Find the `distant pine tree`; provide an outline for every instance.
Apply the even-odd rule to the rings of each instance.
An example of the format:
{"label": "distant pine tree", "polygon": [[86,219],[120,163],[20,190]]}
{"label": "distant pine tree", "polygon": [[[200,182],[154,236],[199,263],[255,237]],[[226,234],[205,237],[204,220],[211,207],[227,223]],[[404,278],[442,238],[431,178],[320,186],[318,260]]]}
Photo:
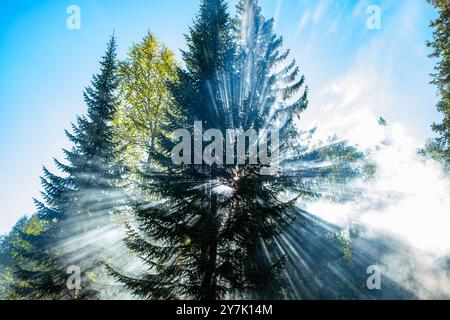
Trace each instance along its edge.
{"label": "distant pine tree", "polygon": [[[16,247],[16,270],[15,275],[18,281],[15,290],[20,296],[33,299],[88,299],[97,297],[98,293],[94,288],[93,273],[101,257],[96,244],[101,232],[100,227],[104,227],[110,220],[109,214],[118,201],[114,183],[120,175],[115,161],[115,147],[112,141],[112,122],[116,109],[115,92],[117,88],[116,61],[116,44],[114,36],[109,42],[105,55],[100,62],[101,68],[99,75],[94,75],[91,86],[84,93],[84,99],[88,107],[87,116],[78,117],[76,125],[72,125],[73,134],[66,131],[67,136],[74,146],[70,151],[64,150],[68,164],[54,160],[59,169],[64,173],[63,177],[52,174],[45,167],[42,182],[44,203],[36,200],[40,229],[33,233],[21,232],[24,245]],[[68,266],[77,265],[82,270],[81,288],[69,289],[65,283],[71,274],[67,274]]]}

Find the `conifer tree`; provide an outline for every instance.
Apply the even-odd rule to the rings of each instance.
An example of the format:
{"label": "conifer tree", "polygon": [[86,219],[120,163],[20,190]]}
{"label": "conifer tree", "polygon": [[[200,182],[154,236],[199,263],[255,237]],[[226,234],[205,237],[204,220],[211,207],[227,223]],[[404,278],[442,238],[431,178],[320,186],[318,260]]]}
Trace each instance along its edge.
{"label": "conifer tree", "polygon": [[[65,174],[61,177],[51,173],[45,168],[42,180],[44,203],[36,200],[37,214],[40,226],[38,231],[33,233],[22,232],[21,237],[26,244],[15,248],[17,254],[15,275],[19,281],[15,289],[18,294],[29,299],[87,299],[97,297],[98,293],[93,287],[93,270],[97,267],[100,255],[96,242],[99,235],[98,228],[103,227],[110,221],[109,215],[113,207],[118,204],[117,193],[113,185],[120,173],[115,163],[115,151],[112,139],[112,122],[116,109],[115,92],[117,88],[116,59],[116,43],[113,36],[108,44],[106,52],[100,63],[100,74],[94,75],[91,86],[84,91],[84,99],[87,106],[87,116],[77,117],[77,123],[72,125],[73,133],[66,131],[66,135],[73,144],[72,150],[65,150],[67,165],[55,160],[56,165]],[[68,288],[66,283],[69,276],[68,266],[78,266],[82,272],[81,288]]]}
{"label": "conifer tree", "polygon": [[434,39],[427,45],[434,50],[429,57],[436,58],[438,62],[435,68],[435,72],[432,83],[438,87],[441,98],[437,106],[437,110],[443,115],[443,119],[442,123],[434,124],[433,129],[439,136],[435,139],[429,142],[427,149],[434,158],[441,160],[450,168],[450,3],[446,0],[430,0],[428,1],[439,10],[439,16],[430,24],[434,29]]}
{"label": "conifer tree", "polygon": [[[128,224],[127,246],[142,258],[148,267],[148,273],[140,278],[118,272],[111,268],[111,272],[137,295],[146,298],[166,299],[187,298],[211,300],[265,290],[275,291],[284,257],[276,251],[275,240],[288,222],[302,210],[295,206],[298,197],[315,196],[314,187],[318,180],[330,175],[333,171],[330,165],[312,169],[297,165],[302,161],[326,162],[327,153],[322,150],[311,151],[298,144],[300,133],[295,123],[301,113],[307,106],[307,90],[303,89],[304,81],[295,62],[285,63],[290,51],[281,52],[282,40],[274,34],[273,21],[264,18],[256,1],[244,0],[239,2],[237,19],[231,20],[224,0],[202,0],[198,16],[186,37],[188,49],[183,54],[185,68],[179,70],[179,82],[171,86],[175,101],[158,135],[157,144],[150,157],[151,163],[143,168],[142,196],[135,200],[136,221]],[[194,121],[202,122],[203,130],[215,129],[225,137],[227,129],[256,130],[278,129],[282,143],[278,151],[273,143],[270,152],[281,154],[280,171],[267,175],[266,165],[262,163],[250,164],[227,163],[216,161],[176,165],[172,162],[171,154],[177,142],[172,140],[170,134],[175,130],[182,128],[194,133]],[[215,155],[225,153],[224,149],[216,148]],[[190,152],[194,154],[198,151],[194,146]],[[251,155],[244,153],[246,161]],[[233,152],[236,157],[236,144]]]}
{"label": "conifer tree", "polygon": [[[164,202],[153,209],[144,210],[142,205],[136,205],[141,227],[147,231],[144,237],[130,227],[127,243],[131,249],[143,255],[153,274],[156,269],[156,275],[140,280],[114,272],[115,276],[133,290],[136,294],[149,298],[165,298],[190,297],[198,299],[214,299],[223,294],[224,288],[217,283],[216,269],[218,244],[218,221],[215,195],[209,192],[214,174],[212,167],[200,166],[180,168],[171,168],[170,151],[173,144],[169,137],[171,131],[181,128],[191,128],[195,120],[203,121],[209,128],[219,128],[225,116],[222,105],[224,101],[219,98],[219,78],[227,76],[226,69],[232,54],[231,22],[226,4],[223,0],[202,0],[200,7],[200,11],[186,38],[188,50],[182,53],[186,68],[179,71],[179,82],[172,85],[172,93],[176,102],[167,118],[164,128],[158,137],[159,147],[152,151],[151,158],[154,166],[147,168],[144,190],[152,190],[152,197],[161,198]],[[145,236],[155,239],[156,243],[146,245]],[[165,206],[171,214],[164,214]],[[222,110],[218,116],[213,110]],[[192,188],[198,184],[202,185],[198,188]],[[152,170],[160,167],[158,171]]]}

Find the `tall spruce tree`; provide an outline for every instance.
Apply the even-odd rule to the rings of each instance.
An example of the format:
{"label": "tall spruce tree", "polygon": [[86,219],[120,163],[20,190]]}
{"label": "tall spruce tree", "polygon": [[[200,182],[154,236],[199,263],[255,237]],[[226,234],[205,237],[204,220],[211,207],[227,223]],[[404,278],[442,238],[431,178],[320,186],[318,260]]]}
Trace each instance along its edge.
{"label": "tall spruce tree", "polygon": [[[186,68],[179,70],[179,82],[171,87],[176,102],[170,111],[157,140],[158,146],[151,154],[152,163],[144,168],[142,188],[144,196],[136,199],[136,221],[128,224],[127,246],[142,258],[148,267],[148,273],[140,279],[111,270],[114,275],[136,294],[145,298],[170,299],[175,298],[216,299],[274,288],[284,256],[277,253],[274,240],[293,216],[302,211],[294,206],[299,196],[314,196],[315,180],[331,174],[330,165],[313,170],[298,166],[299,161],[325,161],[327,155],[318,151],[310,152],[296,144],[299,134],[295,122],[307,105],[307,91],[303,89],[304,80],[294,62],[284,64],[290,52],[281,52],[282,40],[274,34],[273,20],[265,20],[256,1],[245,0],[238,3],[238,17],[232,22],[224,0],[203,0],[197,17],[186,38],[188,50],[182,53]],[[175,165],[170,158],[177,142],[171,140],[170,133],[181,128],[193,130],[194,121],[202,122],[203,130],[215,129],[225,136],[227,129],[256,130],[276,128],[280,133],[280,153],[285,159],[279,164],[290,169],[267,174],[265,164],[226,164],[217,160],[206,163]],[[212,157],[226,153],[222,146],[211,153]],[[182,152],[193,153],[200,151],[194,147]],[[271,152],[277,151],[272,143]],[[243,155],[248,161],[249,154]]]}
{"label": "tall spruce tree", "polygon": [[[153,166],[146,168],[143,190],[151,192],[152,199],[161,199],[161,203],[151,209],[142,199],[136,206],[140,229],[146,231],[142,235],[130,226],[127,243],[131,249],[139,253],[149,265],[149,275],[144,279],[135,279],[114,272],[115,276],[123,282],[137,294],[147,298],[168,298],[189,297],[199,299],[214,299],[224,294],[226,288],[218,283],[217,271],[219,218],[217,211],[217,196],[211,192],[212,187],[211,182],[215,180],[216,168],[203,165],[196,166],[174,167],[170,158],[170,151],[174,145],[169,136],[172,131],[181,128],[191,128],[196,120],[202,121],[207,128],[222,128],[225,122],[224,101],[220,97],[220,82],[228,77],[227,69],[232,57],[231,21],[228,12],[227,6],[223,0],[202,0],[199,13],[186,38],[188,50],[182,53],[186,68],[179,71],[179,82],[173,85],[171,90],[176,102],[166,120],[162,131],[158,136],[158,148],[154,149],[151,155]],[[150,237],[151,244],[145,241],[145,237]]]}
{"label": "tall spruce tree", "polygon": [[438,87],[441,98],[437,106],[437,110],[444,115],[442,123],[434,124],[433,129],[439,136],[435,139],[429,142],[428,146],[428,150],[434,158],[441,160],[450,168],[450,2],[447,0],[430,0],[428,1],[439,10],[439,16],[430,24],[434,29],[434,40],[427,44],[434,50],[429,57],[436,58],[438,62],[435,68],[435,72],[432,83]]}
{"label": "tall spruce tree", "polygon": [[[76,124],[72,125],[73,134],[66,131],[66,135],[73,144],[72,150],[64,150],[68,164],[64,164],[55,159],[55,163],[64,174],[62,177],[52,174],[45,167],[42,182],[44,203],[36,200],[40,225],[40,231],[33,233],[20,232],[25,245],[15,247],[17,284],[15,291],[21,296],[31,299],[88,299],[97,297],[98,293],[94,288],[93,274],[101,256],[96,243],[99,236],[98,228],[110,222],[109,215],[117,201],[114,183],[120,173],[115,163],[115,151],[112,139],[112,122],[116,109],[115,92],[117,88],[116,61],[116,42],[113,36],[108,44],[106,52],[100,63],[100,73],[93,76],[92,85],[85,90],[84,99],[88,109],[87,116],[78,117]],[[81,288],[67,288],[68,266],[78,266],[82,272]]]}

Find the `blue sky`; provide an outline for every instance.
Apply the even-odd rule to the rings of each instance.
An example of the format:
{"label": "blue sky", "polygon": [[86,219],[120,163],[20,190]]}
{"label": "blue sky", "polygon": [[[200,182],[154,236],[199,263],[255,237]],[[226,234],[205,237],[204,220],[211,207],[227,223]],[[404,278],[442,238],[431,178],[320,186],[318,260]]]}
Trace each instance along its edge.
{"label": "blue sky", "polygon": [[[118,38],[119,56],[123,58],[132,43],[140,40],[149,30],[178,54],[184,43],[183,33],[186,33],[198,7],[199,0],[74,0],[70,1],[4,0],[0,4],[0,194],[0,233],[6,233],[19,217],[34,212],[32,198],[39,195],[39,178],[44,164],[53,169],[52,157],[62,158],[61,148],[70,147],[63,133],[75,116],[85,112],[81,91],[89,84],[92,74],[98,71],[98,61],[113,30]],[[337,123],[344,127],[357,118],[351,116],[365,110],[365,115],[382,116],[403,126],[408,134],[420,144],[433,135],[429,126],[440,117],[435,113],[436,91],[429,83],[434,61],[427,58],[426,41],[432,39],[428,24],[437,13],[423,0],[262,0],[264,15],[277,18],[277,32],[285,37],[285,47],[290,48],[301,67],[311,91],[310,106],[303,119],[304,126]],[[78,5],[81,11],[81,30],[69,30],[66,26],[68,5]],[[365,10],[371,5],[377,5],[381,10],[381,30],[369,30],[365,24],[369,16]],[[231,9],[236,1],[230,1]]]}

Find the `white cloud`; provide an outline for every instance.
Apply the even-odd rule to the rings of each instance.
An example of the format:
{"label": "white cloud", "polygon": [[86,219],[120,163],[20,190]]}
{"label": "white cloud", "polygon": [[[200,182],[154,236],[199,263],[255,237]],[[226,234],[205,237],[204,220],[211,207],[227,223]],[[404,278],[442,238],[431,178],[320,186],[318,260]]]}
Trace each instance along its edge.
{"label": "white cloud", "polygon": [[298,32],[300,32],[307,24],[310,18],[310,14],[309,12],[305,12],[301,17],[298,24],[297,31]]}
{"label": "white cloud", "polygon": [[329,1],[327,0],[321,0],[317,6],[315,11],[313,15],[313,22],[316,23],[318,22],[327,9],[329,5]]}
{"label": "white cloud", "polygon": [[[390,245],[389,238],[402,243],[403,252],[379,258],[386,274],[400,284],[416,293],[421,298],[450,296],[450,279],[445,268],[441,266],[441,259],[450,256],[450,234],[448,230],[450,223],[450,178],[445,176],[440,165],[434,161],[422,159],[417,152],[424,142],[411,125],[411,118],[422,108],[434,108],[434,102],[427,98],[417,81],[424,81],[427,69],[416,61],[427,61],[425,45],[417,29],[417,22],[424,23],[420,17],[421,2],[406,1],[376,35],[368,33],[372,40],[362,45],[355,56],[352,64],[344,74],[326,83],[312,98],[313,104],[302,120],[303,127],[318,126],[318,140],[334,134],[363,149],[370,151],[372,159],[377,166],[376,179],[369,183],[361,182],[353,186],[363,191],[364,197],[354,202],[336,204],[324,201],[316,202],[309,207],[310,212],[328,221],[342,226],[361,225],[367,230],[364,236],[375,240],[384,239]],[[378,119],[382,115],[389,123],[388,127],[379,126]],[[354,15],[360,10],[359,6],[354,11]]]}

